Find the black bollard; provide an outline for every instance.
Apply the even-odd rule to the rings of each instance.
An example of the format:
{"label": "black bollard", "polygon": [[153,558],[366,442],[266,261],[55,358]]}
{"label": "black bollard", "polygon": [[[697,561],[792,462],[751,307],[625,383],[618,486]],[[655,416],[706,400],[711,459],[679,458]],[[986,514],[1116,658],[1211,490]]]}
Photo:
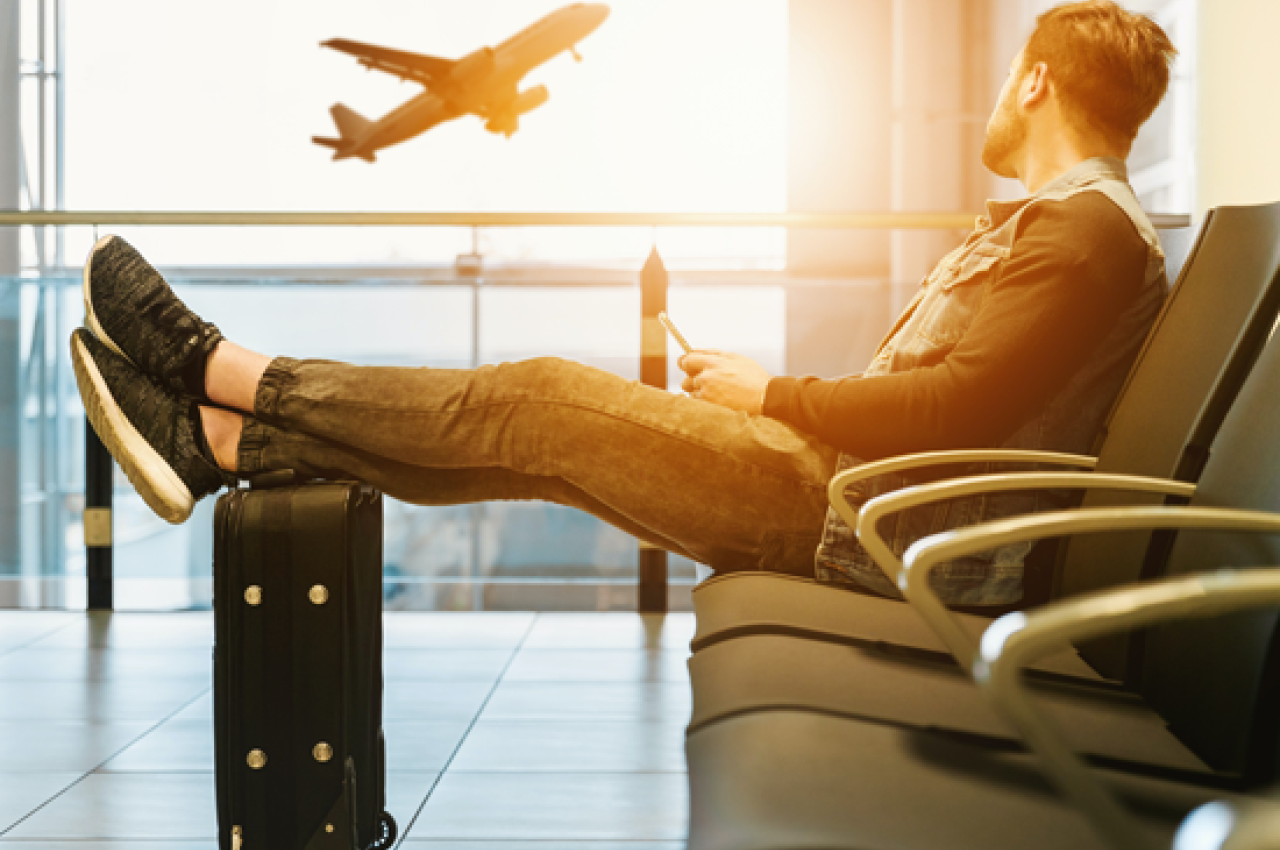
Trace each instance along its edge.
{"label": "black bollard", "polygon": [[[666,390],[668,381],[666,333],[657,316],[666,310],[668,275],[655,245],[641,271],[642,343],[640,377],[642,383]],[[642,542],[639,546],[638,561],[639,565],[638,610],[642,613],[665,613],[668,609],[668,588],[667,551]]]}
{"label": "black bollard", "polygon": [[89,610],[111,610],[113,606],[113,564],[112,513],[114,461],[86,418],[85,425],[85,504],[83,523],[86,552],[87,606]]}

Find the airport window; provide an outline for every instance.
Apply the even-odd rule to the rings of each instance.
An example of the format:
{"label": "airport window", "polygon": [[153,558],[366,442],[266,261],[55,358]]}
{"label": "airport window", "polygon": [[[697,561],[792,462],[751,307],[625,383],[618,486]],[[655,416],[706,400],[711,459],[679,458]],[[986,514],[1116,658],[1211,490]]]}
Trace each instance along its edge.
{"label": "airport window", "polygon": [[[320,45],[338,37],[455,59],[504,40],[563,5],[552,2],[391,2],[359,10],[337,2],[234,3],[195,13],[151,0],[114,3],[44,0],[23,5],[23,123],[29,191],[23,206],[77,209],[773,212],[785,210],[787,6],[784,0],[611,3],[610,21],[577,46],[584,61],[558,55],[527,76],[523,87],[547,86],[550,102],[523,115],[511,139],[469,116],[377,153],[377,162],[332,161],[333,151],[310,140],[335,133],[330,107],[339,102],[371,119],[391,112],[422,87],[362,68],[355,57]],[[555,353],[637,378],[639,335],[634,273],[655,245],[674,270],[778,270],[785,263],[786,239],[780,230],[609,228],[296,228],[116,227],[172,272],[185,299],[214,315],[230,334],[264,348],[369,363],[461,367]],[[392,502],[387,508],[388,605],[413,608],[634,608],[635,540],[584,514],[544,504],[424,509]],[[20,285],[27,372],[50,380],[27,390],[20,549],[2,605],[80,607],[84,594],[83,423],[61,342],[80,319],[72,278],[54,270],[78,265],[98,233],[91,227],[23,231],[22,266],[39,275]],[[113,538],[116,606],[125,610],[208,606],[211,502],[188,524],[174,528],[156,518],[118,475]],[[701,344],[748,349],[777,372],[785,369],[785,298],[779,285],[675,282],[670,307]],[[479,252],[487,274],[506,267],[542,284],[477,290],[475,280],[453,280],[457,256]],[[695,565],[674,559],[670,570],[676,606],[685,604]]]}

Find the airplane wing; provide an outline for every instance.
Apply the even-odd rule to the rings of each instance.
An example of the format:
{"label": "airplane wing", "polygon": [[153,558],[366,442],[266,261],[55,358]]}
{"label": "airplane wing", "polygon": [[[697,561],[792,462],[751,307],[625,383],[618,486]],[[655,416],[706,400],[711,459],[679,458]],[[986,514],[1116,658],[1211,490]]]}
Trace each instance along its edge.
{"label": "airplane wing", "polygon": [[427,85],[433,80],[446,76],[456,63],[452,60],[382,47],[344,39],[332,39],[321,43],[326,47],[355,56],[363,66]]}

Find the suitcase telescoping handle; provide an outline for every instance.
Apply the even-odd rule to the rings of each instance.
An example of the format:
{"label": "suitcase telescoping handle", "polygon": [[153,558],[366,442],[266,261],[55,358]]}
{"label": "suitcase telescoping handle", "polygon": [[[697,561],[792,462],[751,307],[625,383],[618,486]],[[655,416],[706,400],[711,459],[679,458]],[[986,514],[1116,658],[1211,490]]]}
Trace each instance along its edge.
{"label": "suitcase telescoping handle", "polygon": [[308,478],[291,469],[282,469],[259,474],[248,479],[250,489],[257,490],[275,489],[309,483],[360,483],[353,480],[341,479]]}
{"label": "suitcase telescoping handle", "polygon": [[290,486],[301,483],[302,479],[293,469],[282,469],[259,474],[248,479],[250,488],[255,490],[272,489]]}

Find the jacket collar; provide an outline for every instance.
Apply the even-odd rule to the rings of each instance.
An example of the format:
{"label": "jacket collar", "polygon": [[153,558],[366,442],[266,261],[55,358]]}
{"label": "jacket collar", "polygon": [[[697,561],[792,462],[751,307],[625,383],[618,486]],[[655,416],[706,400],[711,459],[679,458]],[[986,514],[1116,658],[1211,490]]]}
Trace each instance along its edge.
{"label": "jacket collar", "polygon": [[999,227],[1031,202],[1049,195],[1067,193],[1101,179],[1109,179],[1128,183],[1127,167],[1121,159],[1110,157],[1096,157],[1082,161],[1044,185],[1035,194],[1013,201],[987,200],[987,214],[979,218],[979,230]]}

